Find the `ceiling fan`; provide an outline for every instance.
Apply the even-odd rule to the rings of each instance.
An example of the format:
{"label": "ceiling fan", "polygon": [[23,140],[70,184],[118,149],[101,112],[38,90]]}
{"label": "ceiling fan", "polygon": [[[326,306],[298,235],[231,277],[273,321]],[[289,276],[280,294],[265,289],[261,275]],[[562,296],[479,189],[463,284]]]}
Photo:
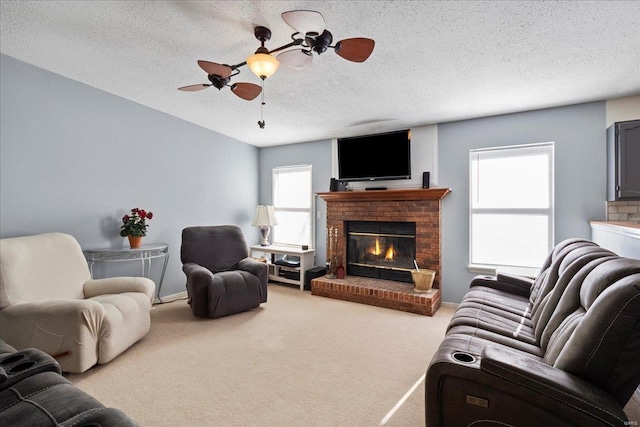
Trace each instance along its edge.
{"label": "ceiling fan", "polygon": [[[220,64],[214,62],[199,60],[198,64],[207,74],[209,83],[190,85],[177,88],[182,91],[198,91],[213,86],[220,89],[228,86],[233,93],[245,100],[252,100],[262,93],[262,87],[252,83],[243,82],[235,83],[230,82],[231,78],[239,74],[242,66],[246,65],[263,81],[275,73],[281,63],[288,67],[298,70],[305,68],[312,62],[314,53],[319,55],[331,48],[342,58],[355,62],[362,62],[366,61],[374,49],[375,41],[368,38],[352,38],[340,40],[334,46],[332,33],[325,29],[324,17],[318,11],[304,10],[295,10],[282,13],[282,19],[296,31],[291,35],[292,41],[284,45],[271,50],[265,48],[265,42],[270,40],[271,32],[268,28],[261,26],[254,27],[254,36],[262,43],[255,53],[242,62],[234,65]],[[264,129],[264,119],[257,123]],[[280,52],[276,57],[271,55]]]}

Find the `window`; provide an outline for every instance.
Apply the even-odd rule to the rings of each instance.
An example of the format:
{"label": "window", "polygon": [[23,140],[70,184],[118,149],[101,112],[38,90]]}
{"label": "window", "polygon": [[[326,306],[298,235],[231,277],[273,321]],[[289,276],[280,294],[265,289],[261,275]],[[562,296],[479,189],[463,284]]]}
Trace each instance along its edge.
{"label": "window", "polygon": [[300,166],[279,167],[273,169],[273,204],[278,223],[273,229],[273,243],[284,245],[308,245],[313,248],[312,218],[312,195],[311,174],[312,170],[311,165],[302,165]]}
{"label": "window", "polygon": [[553,153],[554,147],[552,143],[545,143],[483,149],[470,151],[470,267],[508,267],[524,269],[518,271],[533,273],[541,266],[552,247],[554,234],[553,195]]}

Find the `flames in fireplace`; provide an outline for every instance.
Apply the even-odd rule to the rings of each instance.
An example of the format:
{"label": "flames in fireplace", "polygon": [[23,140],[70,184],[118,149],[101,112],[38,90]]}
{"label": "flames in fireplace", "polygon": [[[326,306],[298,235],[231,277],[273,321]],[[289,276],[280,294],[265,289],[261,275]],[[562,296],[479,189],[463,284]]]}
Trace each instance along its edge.
{"label": "flames in fireplace", "polygon": [[370,254],[376,256],[377,256],[381,255],[382,251],[380,245],[379,239],[376,238],[374,247],[369,251]]}
{"label": "flames in fireplace", "polygon": [[384,251],[382,249],[379,238],[376,238],[374,246],[368,251],[370,255],[377,256],[381,256],[384,252],[384,261],[393,261],[396,254],[393,244],[388,245]]}
{"label": "flames in fireplace", "polygon": [[387,249],[385,256],[385,260],[392,261],[394,260],[395,254],[394,246],[392,245],[390,245]]}

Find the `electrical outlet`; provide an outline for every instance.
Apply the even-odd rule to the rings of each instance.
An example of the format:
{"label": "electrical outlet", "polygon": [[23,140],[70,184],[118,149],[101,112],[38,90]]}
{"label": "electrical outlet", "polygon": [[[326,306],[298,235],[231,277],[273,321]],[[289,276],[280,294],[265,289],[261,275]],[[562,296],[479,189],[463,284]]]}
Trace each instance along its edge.
{"label": "electrical outlet", "polygon": [[320,211],[318,210],[316,214],[317,219],[321,219],[322,217],[322,211]]}

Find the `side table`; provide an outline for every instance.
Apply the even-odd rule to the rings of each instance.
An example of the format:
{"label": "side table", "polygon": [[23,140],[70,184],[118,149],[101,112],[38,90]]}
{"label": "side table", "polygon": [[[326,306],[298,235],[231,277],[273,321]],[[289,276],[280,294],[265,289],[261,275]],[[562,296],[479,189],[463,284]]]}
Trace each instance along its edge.
{"label": "side table", "polygon": [[139,248],[133,249],[125,247],[121,248],[109,248],[89,249],[83,251],[88,262],[91,275],[93,278],[93,266],[95,262],[113,262],[140,261],[142,269],[141,276],[149,278],[150,274],[152,259],[161,258],[164,260],[161,274],[159,282],[156,288],[155,297],[161,304],[163,302],[159,295],[161,290],[169,258],[168,244],[162,243],[156,244],[144,244]]}
{"label": "side table", "polygon": [[[271,262],[268,262],[269,270],[269,279],[275,281],[292,284],[299,286],[301,291],[304,290],[305,276],[307,269],[312,268],[315,253],[315,249],[304,249],[294,246],[285,246],[271,245],[267,246],[255,245],[249,247],[251,257],[258,253],[271,254]],[[273,259],[276,254],[283,255],[290,255],[300,257],[300,266],[296,268],[291,268],[280,266],[274,263]],[[288,270],[297,272],[298,279],[287,278],[280,275],[281,270],[283,271]]]}

